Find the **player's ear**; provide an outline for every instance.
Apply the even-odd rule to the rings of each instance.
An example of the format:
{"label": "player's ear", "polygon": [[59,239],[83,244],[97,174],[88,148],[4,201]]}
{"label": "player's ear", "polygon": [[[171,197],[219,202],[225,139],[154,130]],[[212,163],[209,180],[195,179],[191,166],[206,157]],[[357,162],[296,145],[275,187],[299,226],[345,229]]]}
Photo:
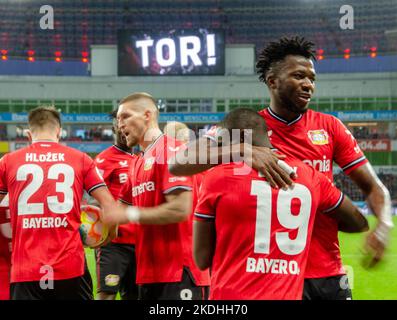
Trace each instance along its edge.
{"label": "player's ear", "polygon": [[29,129],[25,131],[27,132],[26,133],[29,140],[31,143],[33,140],[32,133]]}
{"label": "player's ear", "polygon": [[56,130],[56,136],[59,141],[61,137],[62,128],[60,127],[59,126]]}
{"label": "player's ear", "polygon": [[269,72],[266,77],[266,83],[270,89],[275,89],[277,88],[277,84],[276,77],[274,73],[275,72]]}
{"label": "player's ear", "polygon": [[144,113],[144,118],[146,121],[150,121],[152,120],[154,116],[151,110],[145,110]]}

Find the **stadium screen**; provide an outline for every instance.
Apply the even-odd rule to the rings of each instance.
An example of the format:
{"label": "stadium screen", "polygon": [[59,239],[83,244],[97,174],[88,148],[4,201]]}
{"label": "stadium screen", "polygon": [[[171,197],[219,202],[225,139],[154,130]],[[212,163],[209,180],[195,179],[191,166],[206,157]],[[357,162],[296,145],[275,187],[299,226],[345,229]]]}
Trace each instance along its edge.
{"label": "stadium screen", "polygon": [[224,32],[219,30],[198,29],[200,30],[174,30],[167,32],[119,31],[118,36],[118,76],[151,75],[223,75],[225,71],[224,46]]}

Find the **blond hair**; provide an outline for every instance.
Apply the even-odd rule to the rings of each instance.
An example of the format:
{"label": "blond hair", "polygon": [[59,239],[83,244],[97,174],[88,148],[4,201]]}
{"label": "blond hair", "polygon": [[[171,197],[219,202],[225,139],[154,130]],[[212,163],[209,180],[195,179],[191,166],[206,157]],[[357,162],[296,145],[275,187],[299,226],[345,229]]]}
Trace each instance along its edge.
{"label": "blond hair", "polygon": [[120,105],[133,101],[144,99],[150,100],[153,104],[153,110],[155,110],[155,115],[158,120],[159,115],[159,111],[157,106],[157,102],[152,95],[149,94],[145,92],[137,92],[127,96],[120,100],[119,105]]}

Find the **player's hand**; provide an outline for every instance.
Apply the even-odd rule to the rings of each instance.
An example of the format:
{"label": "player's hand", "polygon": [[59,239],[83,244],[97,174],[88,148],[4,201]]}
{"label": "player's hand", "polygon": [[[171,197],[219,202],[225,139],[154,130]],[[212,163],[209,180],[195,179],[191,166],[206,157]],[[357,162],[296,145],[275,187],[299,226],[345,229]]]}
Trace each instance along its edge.
{"label": "player's hand", "polygon": [[392,226],[387,225],[382,223],[379,223],[376,228],[367,235],[364,248],[364,252],[366,256],[366,258],[363,263],[364,267],[371,268],[375,266],[382,260],[389,241],[390,233]]}
{"label": "player's hand", "polygon": [[293,186],[293,180],[291,179],[296,179],[296,175],[292,168],[283,161],[286,157],[285,155],[278,154],[274,152],[269,148],[265,147],[251,146],[248,145],[243,147],[245,148],[247,147],[249,152],[243,154],[251,154],[252,159],[246,159],[246,155],[244,160],[248,165],[262,173],[272,187],[288,188],[288,186]]}

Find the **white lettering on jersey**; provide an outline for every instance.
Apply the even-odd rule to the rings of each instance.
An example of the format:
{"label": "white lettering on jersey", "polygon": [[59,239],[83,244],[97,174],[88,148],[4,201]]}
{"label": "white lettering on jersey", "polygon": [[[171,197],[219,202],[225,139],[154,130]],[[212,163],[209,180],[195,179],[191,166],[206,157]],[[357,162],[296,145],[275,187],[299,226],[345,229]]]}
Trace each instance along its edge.
{"label": "white lettering on jersey", "polygon": [[25,157],[25,161],[28,162],[58,162],[65,161],[64,153],[53,153],[49,152],[45,154],[27,153],[26,153]]}
{"label": "white lettering on jersey", "polygon": [[246,265],[246,273],[261,273],[282,274],[299,275],[300,271],[297,261],[293,260],[289,261],[288,260],[276,259],[258,258],[254,258],[248,257]]}
{"label": "white lettering on jersey", "polygon": [[42,217],[38,218],[35,217],[31,218],[23,218],[22,223],[22,228],[25,229],[37,229],[54,228],[58,228],[62,227],[66,228],[68,225],[68,221],[67,223],[66,217]]}
{"label": "white lettering on jersey", "polygon": [[103,159],[97,158],[96,161],[98,163],[103,163],[105,159]]}
{"label": "white lettering on jersey", "polygon": [[120,173],[119,176],[119,180],[120,184],[124,184],[128,179],[128,174],[126,173]]}
{"label": "white lettering on jersey", "polygon": [[327,172],[331,171],[331,160],[327,159],[325,155],[324,155],[322,160],[317,159],[313,160],[309,160],[307,159],[303,160],[304,163],[312,167],[317,171],[322,172]]}
{"label": "white lettering on jersey", "polygon": [[146,182],[144,182],[139,185],[132,188],[132,196],[135,197],[145,192],[146,191],[153,191],[155,190],[155,186],[154,182],[150,181]]}

